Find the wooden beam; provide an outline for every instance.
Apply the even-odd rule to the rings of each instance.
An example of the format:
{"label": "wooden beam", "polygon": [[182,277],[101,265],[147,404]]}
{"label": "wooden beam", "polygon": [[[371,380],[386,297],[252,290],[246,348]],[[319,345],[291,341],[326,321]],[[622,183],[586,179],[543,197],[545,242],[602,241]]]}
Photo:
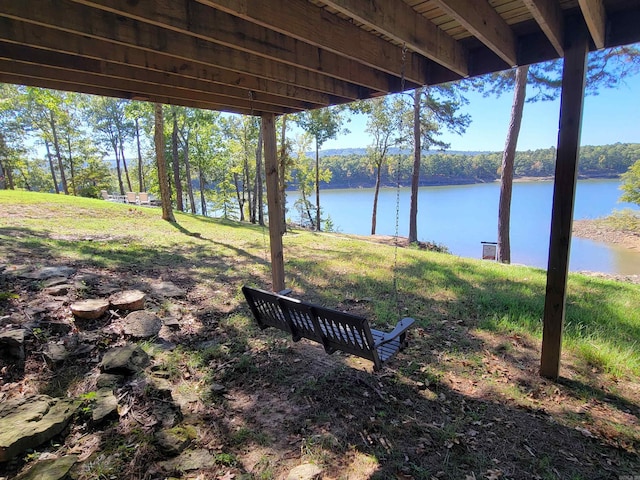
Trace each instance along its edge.
{"label": "wooden beam", "polygon": [[464,77],[468,76],[467,54],[464,48],[455,40],[402,0],[370,0],[366,3],[359,0],[323,0],[324,3],[332,7],[345,15],[358,21],[406,46],[410,49],[430,59]]}
{"label": "wooden beam", "polygon": [[[10,18],[0,17],[0,40],[80,56],[87,59],[102,60],[116,64],[143,69],[153,74],[167,75],[174,79],[183,78],[187,81],[192,80],[208,85],[207,90],[219,90],[223,86],[229,89],[245,92],[239,96],[246,98],[251,90],[254,94],[258,92],[288,100],[295,99],[302,101],[325,106],[336,103],[344,103],[351,99],[327,94],[284,83],[267,80],[255,76],[238,73],[197,62],[182,62],[177,69],[175,57],[125,46],[102,40],[73,34],[65,31],[51,29],[40,25],[24,23]],[[283,100],[274,100],[278,104]]]}
{"label": "wooden beam", "polygon": [[[403,69],[402,60],[402,48],[391,43],[313,4],[307,0],[221,0],[197,0],[202,3],[224,11],[230,14],[300,40],[374,68],[399,77]],[[408,54],[404,66],[406,80],[419,86],[428,83],[429,61],[420,55]]]}
{"label": "wooden beam", "polygon": [[320,71],[324,74],[340,80],[348,81],[381,91],[388,91],[390,80],[389,75],[349,59],[326,51],[322,51],[317,47],[201,4],[193,2],[176,2],[172,0],[156,0],[152,2],[132,2],[128,0],[72,0],[75,2],[184,34],[192,36],[247,53],[258,55],[266,59],[282,62],[297,68],[302,68],[312,71]]}
{"label": "wooden beam", "polygon": [[213,105],[225,107],[226,112],[235,108],[244,111],[272,112],[277,114],[290,113],[296,110],[284,107],[279,107],[250,99],[248,95],[245,99],[232,98],[218,95],[213,92],[206,94],[186,89],[179,89],[171,86],[159,85],[123,78],[114,79],[104,75],[83,71],[79,65],[76,70],[54,67],[2,58],[2,53],[0,53],[0,72],[9,73],[37,78],[79,83],[85,85],[95,85],[102,88],[112,88],[132,93],[129,98],[135,97],[155,96],[172,99],[169,103],[182,104],[186,102],[197,108],[211,109]]}
{"label": "wooden beam", "polygon": [[[91,38],[106,40],[116,44],[113,48],[131,47],[154,53],[162,53],[174,57],[174,69],[181,69],[185,63],[197,62],[233,71],[291,84],[347,98],[357,99],[362,97],[363,93],[361,87],[311,71],[292,67],[282,63],[236,51],[230,48],[123,17],[94,9],[65,0],[53,0],[34,9],[28,2],[8,2],[2,5],[1,16],[49,27],[78,35],[85,35]],[[49,45],[54,50],[56,45]]]}
{"label": "wooden beam", "polygon": [[[66,77],[71,79],[84,77],[84,74],[94,74],[103,77],[102,82],[106,87],[110,83],[121,86],[131,81],[139,83],[139,89],[145,89],[144,84],[149,84],[150,94],[156,89],[174,89],[170,96],[211,103],[224,103],[217,100],[226,96],[228,101],[246,109],[250,91],[230,86],[215,84],[173,74],[160,72],[119,64],[16,44],[6,42],[0,39],[0,57],[21,64],[41,65],[45,68],[61,69],[67,71]],[[320,107],[320,105],[257,92],[251,92],[255,109],[269,111],[272,106],[298,111]],[[4,69],[11,68],[5,64]]]}
{"label": "wooden beam", "polygon": [[559,375],[562,341],[562,332],[565,314],[567,283],[574,206],[585,83],[586,62],[589,45],[588,34],[585,28],[576,25],[575,32],[571,36],[565,50],[557,152],[555,176],[545,303],[543,322],[543,335],[540,374],[545,377],[556,379]]}
{"label": "wooden beam", "polygon": [[439,7],[456,20],[510,66],[513,67],[517,65],[516,40],[514,33],[509,26],[489,3],[485,0],[433,0]]}
{"label": "wooden beam", "polygon": [[271,259],[272,281],[272,288],[275,293],[285,289],[285,280],[281,217],[282,211],[282,206],[279,191],[278,166],[276,137],[275,118],[274,114],[264,114],[262,117],[262,131],[263,135],[267,193],[268,210]]}
{"label": "wooden beam", "polygon": [[[205,106],[188,101],[157,95],[137,95],[128,91],[94,85],[87,85],[75,82],[49,79],[17,74],[10,72],[0,72],[0,82],[19,85],[31,86],[56,90],[90,94],[132,100],[144,101],[169,105],[177,105],[195,108],[206,108],[206,109],[239,114],[250,115],[250,111],[235,107],[231,108],[225,105],[220,105],[212,104]],[[260,114],[260,112],[254,112],[254,114]]]}
{"label": "wooden beam", "polygon": [[563,57],[564,53],[563,43],[564,39],[564,27],[562,11],[558,2],[554,0],[523,0],[523,2],[529,10],[555,49],[559,56]]}
{"label": "wooden beam", "polygon": [[597,49],[602,49],[605,45],[606,15],[604,5],[602,0],[579,0],[578,2],[591,36]]}

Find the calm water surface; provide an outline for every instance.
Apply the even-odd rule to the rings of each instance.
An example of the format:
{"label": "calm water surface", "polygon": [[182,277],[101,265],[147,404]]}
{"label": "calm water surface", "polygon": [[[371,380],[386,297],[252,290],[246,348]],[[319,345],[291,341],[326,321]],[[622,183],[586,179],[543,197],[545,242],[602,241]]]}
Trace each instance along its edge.
{"label": "calm water surface", "polygon": [[[418,239],[446,245],[453,254],[465,257],[480,258],[482,241],[496,241],[499,186],[498,182],[489,184],[434,187],[421,187],[419,194],[418,219]],[[553,187],[553,182],[537,182],[514,183],[511,213],[511,262],[543,268],[547,267]],[[324,217],[329,216],[333,222],[337,231],[362,235],[370,235],[373,189],[337,190],[321,190],[321,205]],[[570,271],[584,270],[623,274],[640,274],[640,254],[614,245],[574,237],[571,246]],[[619,180],[601,180],[578,181],[574,219],[591,219],[608,215],[615,209],[638,207],[618,202],[620,195]],[[377,223],[377,234],[395,235],[396,189],[382,189],[380,193]],[[407,237],[410,190],[406,188],[400,191],[399,235]],[[288,195],[289,218],[297,222],[300,218],[293,206],[298,194],[290,191]]]}

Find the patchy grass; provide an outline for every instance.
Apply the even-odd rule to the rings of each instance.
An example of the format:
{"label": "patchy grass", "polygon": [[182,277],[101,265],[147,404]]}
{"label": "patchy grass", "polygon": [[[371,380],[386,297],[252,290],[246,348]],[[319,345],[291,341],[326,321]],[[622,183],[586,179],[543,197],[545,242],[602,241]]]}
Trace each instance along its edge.
{"label": "patchy grass", "polygon": [[[414,478],[419,479],[502,478],[613,478],[640,474],[640,392],[637,385],[640,372],[640,286],[570,274],[561,378],[556,384],[537,376],[546,275],[543,270],[470,260],[414,248],[399,248],[397,269],[393,269],[394,247],[344,235],[293,231],[284,237],[287,283],[297,297],[367,316],[378,328],[388,328],[401,316],[412,316],[418,321],[410,336],[410,346],[380,373],[372,373],[370,363],[341,354],[326,356],[321,347],[303,341],[294,344],[282,332],[257,330],[239,291],[243,283],[269,288],[268,232],[261,227],[176,213],[177,225],[161,221],[159,210],[63,196],[0,191],[0,263],[7,265],[70,265],[123,287],[156,279],[171,280],[187,291],[187,298],[155,305],[160,315],[181,317],[180,329],[172,334],[173,350],[149,341],[141,345],[153,358],[153,371],[163,382],[131,385],[122,394],[132,414],[94,432],[73,432],[59,451],[90,450],[78,478],[152,478],[158,456],[152,440],[152,405],[179,404],[197,447],[213,452],[211,471],[185,474],[183,478],[217,478],[230,471],[242,478],[282,478],[295,465],[309,461],[322,465],[325,478]],[[86,378],[94,364],[78,364],[57,372],[37,365],[38,349],[51,333],[43,330],[34,336],[33,358],[29,357],[23,371],[2,377],[1,398],[18,395],[18,391],[79,395],[93,390]],[[15,277],[0,275],[0,316],[24,311],[42,287],[13,281]],[[100,293],[89,284],[78,294],[90,298]],[[115,340],[100,337],[100,352]],[[395,274],[398,286],[397,297],[392,286]]]}

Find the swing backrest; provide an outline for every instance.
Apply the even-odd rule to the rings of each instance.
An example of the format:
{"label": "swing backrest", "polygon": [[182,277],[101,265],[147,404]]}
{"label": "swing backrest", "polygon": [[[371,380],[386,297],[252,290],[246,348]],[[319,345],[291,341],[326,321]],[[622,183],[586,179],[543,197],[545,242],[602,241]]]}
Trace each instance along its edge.
{"label": "swing backrest", "polygon": [[276,294],[258,289],[253,289],[243,285],[242,291],[253,314],[260,328],[264,329],[271,326],[295,335],[291,328],[290,323],[278,300],[281,296]]}

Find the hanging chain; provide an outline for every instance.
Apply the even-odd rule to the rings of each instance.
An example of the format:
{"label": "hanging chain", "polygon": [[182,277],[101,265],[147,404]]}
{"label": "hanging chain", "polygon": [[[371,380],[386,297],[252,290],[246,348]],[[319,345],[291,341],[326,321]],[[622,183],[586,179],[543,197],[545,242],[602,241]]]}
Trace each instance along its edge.
{"label": "hanging chain", "polygon": [[[401,176],[400,172],[401,168],[401,164],[402,152],[399,152],[396,168],[396,209],[395,224],[394,247],[393,281],[393,286],[397,311],[399,316],[401,314],[401,310],[398,292],[398,283],[397,279],[398,259],[399,237],[400,194],[401,182]],[[405,89],[405,75],[407,48],[406,44],[403,44],[401,62],[401,79],[400,92],[403,93]],[[404,119],[401,114],[400,125],[401,134],[403,133]]]}

